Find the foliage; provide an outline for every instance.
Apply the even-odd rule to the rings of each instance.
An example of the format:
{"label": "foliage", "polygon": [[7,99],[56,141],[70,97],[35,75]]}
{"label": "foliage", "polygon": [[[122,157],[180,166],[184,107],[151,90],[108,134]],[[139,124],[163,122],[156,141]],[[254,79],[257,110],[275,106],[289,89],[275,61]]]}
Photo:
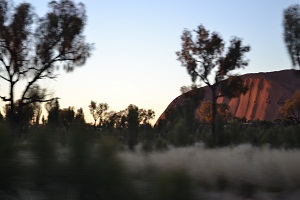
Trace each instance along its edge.
{"label": "foliage", "polygon": [[106,115],[107,111],[109,108],[108,104],[106,103],[99,103],[97,106],[97,102],[93,101],[91,101],[89,107],[90,113],[92,116],[94,120],[94,125],[96,128],[96,124],[99,118],[100,123],[99,121],[99,123],[100,128],[103,124],[104,116]]}
{"label": "foliage", "polygon": [[300,5],[296,4],[291,6],[284,10],[284,18],[283,22],[284,30],[284,38],[288,52],[291,58],[292,63],[294,67],[300,67]]}
{"label": "foliage", "polygon": [[48,119],[47,123],[43,121],[43,124],[47,124],[53,127],[53,128],[64,127],[68,131],[74,122],[77,125],[83,125],[85,124],[84,115],[82,108],[79,108],[75,114],[74,108],[75,109],[74,107],[70,106],[67,108],[60,108],[59,102],[57,98],[56,98],[51,101],[47,102],[45,105],[45,107],[48,113]]}
{"label": "foliage", "polygon": [[127,111],[127,118],[126,116],[127,125],[129,132],[128,141],[128,145],[129,149],[133,150],[135,145],[137,144],[137,139],[139,123],[140,123],[139,118],[139,108],[136,106],[132,104],[128,106]]}
{"label": "foliage", "polygon": [[[43,17],[39,17],[35,14],[32,6],[28,3],[21,3],[14,7],[10,1],[0,1],[0,8],[0,78],[8,83],[9,87],[9,92],[8,96],[1,95],[0,98],[4,101],[9,103],[10,121],[18,125],[19,121],[19,115],[23,109],[23,107],[36,102],[47,102],[45,90],[40,88],[37,84],[40,79],[52,79],[56,78],[54,71],[63,67],[67,72],[71,71],[77,66],[82,66],[91,53],[92,45],[85,42],[83,33],[87,18],[84,5],[81,3],[77,5],[72,1],[66,0],[52,1],[49,4],[50,11]],[[27,80],[21,93],[20,99],[15,97],[15,84],[25,78]],[[16,99],[18,99],[18,111],[15,111]]]}
{"label": "foliage", "polygon": [[[131,104],[124,110],[123,115],[123,119],[125,123],[125,126],[128,130],[127,136],[128,144],[129,149],[133,150],[135,145],[137,144],[138,134],[140,128],[142,128],[147,131],[147,127],[151,127],[150,122],[150,120],[154,118],[155,114],[153,110],[149,109],[147,110],[140,108],[139,107],[133,104]],[[144,134],[148,134],[146,132],[145,130]]]}
{"label": "foliage", "polygon": [[146,110],[145,109],[141,109],[139,110],[140,114],[139,113],[140,117],[139,117],[142,124],[147,125],[145,124],[150,124],[150,120],[154,119],[155,117],[155,113],[154,111],[150,109]]}
{"label": "foliage", "polygon": [[[200,117],[200,120],[205,123],[211,123],[212,121],[212,102],[210,101],[205,101],[203,102],[202,102],[200,107],[197,111]],[[230,114],[228,110],[229,108],[227,104],[223,103],[221,104],[217,104],[217,112],[226,122],[230,116]]]}
{"label": "foliage", "polygon": [[[150,122],[155,116],[155,112],[150,109],[147,110],[139,107],[133,104],[131,104],[125,109],[118,112],[113,111],[107,109],[109,108],[108,104],[104,103],[98,104],[95,101],[91,101],[89,108],[95,122],[94,124],[95,128],[99,133],[104,134],[108,133],[119,137],[119,139],[126,143],[131,150],[133,150],[137,143],[138,139],[144,140],[144,145],[152,145],[153,136],[151,136],[152,132],[152,126]],[[98,119],[100,119],[98,130],[95,125]],[[137,133],[142,132],[142,135]],[[149,146],[150,150],[152,148]]]}
{"label": "foliage", "polygon": [[[200,25],[197,30],[193,31],[197,34],[195,38],[190,30],[184,30],[181,37],[182,43],[182,49],[176,53],[181,64],[186,67],[188,74],[192,77],[192,82],[196,82],[198,79],[203,82],[209,87],[212,94],[212,134],[215,141],[216,135],[215,131],[216,107],[216,102],[218,97],[222,96],[226,96],[230,98],[236,97],[247,91],[247,87],[243,85],[243,81],[239,76],[232,74],[232,71],[236,69],[242,68],[248,65],[248,61],[244,59],[244,54],[250,51],[250,46],[243,46],[241,39],[234,37],[231,40],[227,52],[224,52],[225,46],[223,40],[219,34],[215,32],[211,33],[202,25]],[[215,76],[211,79],[209,78],[214,71]]]}
{"label": "foliage", "polygon": [[48,123],[51,125],[55,126],[59,125],[60,120],[59,116],[59,112],[60,108],[58,99],[56,99],[58,98],[54,99],[50,101],[45,104],[45,107],[48,113]]}
{"label": "foliage", "polygon": [[117,128],[115,129],[125,128],[126,119],[125,115],[125,111],[121,111],[117,112],[113,111],[111,111],[107,113],[105,122],[104,122],[106,127],[111,128]]}
{"label": "foliage", "polygon": [[[21,110],[21,108],[20,101],[17,101],[14,105],[14,115],[18,116],[19,126],[19,130],[17,130],[21,133],[24,133],[29,125],[31,125],[38,124],[40,119],[41,113],[42,112],[41,109],[40,103],[36,102],[31,104],[23,105]],[[10,104],[6,104],[4,107],[5,119],[8,122],[12,122],[13,118],[12,119],[11,106]]]}
{"label": "foliage", "polygon": [[68,108],[65,108],[59,111],[60,118],[62,121],[63,125],[67,130],[73,122],[75,117],[75,114],[74,107],[69,106]]}
{"label": "foliage", "polygon": [[85,122],[84,113],[82,108],[78,108],[80,109],[77,109],[74,120],[75,123],[80,124],[85,124]]}
{"label": "foliage", "polygon": [[284,104],[280,109],[280,112],[283,117],[289,120],[293,123],[299,124],[300,122],[300,91],[298,90],[297,90],[291,99],[286,100]]}
{"label": "foliage", "polygon": [[194,137],[196,132],[199,127],[199,121],[195,115],[195,111],[198,106],[203,98],[205,93],[203,88],[198,88],[195,86],[188,87],[184,86],[181,88],[182,96],[182,100],[179,104],[175,106],[171,105],[166,109],[165,114],[165,118],[158,121],[156,127],[159,133],[159,135],[168,141],[172,144],[176,146],[184,146],[189,145],[195,142],[196,138]]}

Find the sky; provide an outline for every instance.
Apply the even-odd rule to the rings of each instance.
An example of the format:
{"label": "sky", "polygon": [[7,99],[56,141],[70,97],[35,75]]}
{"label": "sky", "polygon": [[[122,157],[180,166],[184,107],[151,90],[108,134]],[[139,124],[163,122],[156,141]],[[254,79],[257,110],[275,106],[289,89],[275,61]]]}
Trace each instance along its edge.
{"label": "sky", "polygon": [[[180,37],[184,29],[194,30],[202,23],[208,30],[218,32],[223,38],[227,45],[234,35],[243,39],[243,45],[251,45],[251,51],[245,55],[250,62],[245,69],[239,71],[240,74],[274,71],[293,68],[283,40],[283,10],[294,4],[299,4],[299,0],[174,0],[75,0],[76,4],[80,2],[85,4],[88,18],[84,33],[87,42],[93,43],[95,48],[84,66],[78,67],[71,74],[63,71],[58,71],[59,75],[56,80],[46,80],[41,82],[42,86],[47,87],[54,97],[59,97],[61,109],[72,105],[77,109],[82,106],[87,123],[93,121],[88,109],[91,99],[100,103],[106,103],[110,106],[110,110],[119,111],[124,109],[130,104],[134,104],[141,108],[155,110],[156,118],[152,122],[153,124],[172,100],[180,95],[180,87],[192,84],[191,79],[184,68],[177,59],[175,52],[180,50],[181,46]],[[33,5],[37,14],[42,17],[48,9],[46,0],[26,0]],[[24,0],[14,0],[16,5]],[[2,92],[4,88],[0,84]],[[5,104],[0,102],[1,107]],[[48,116],[44,111],[43,115]],[[22,88],[21,84],[17,87]]]}

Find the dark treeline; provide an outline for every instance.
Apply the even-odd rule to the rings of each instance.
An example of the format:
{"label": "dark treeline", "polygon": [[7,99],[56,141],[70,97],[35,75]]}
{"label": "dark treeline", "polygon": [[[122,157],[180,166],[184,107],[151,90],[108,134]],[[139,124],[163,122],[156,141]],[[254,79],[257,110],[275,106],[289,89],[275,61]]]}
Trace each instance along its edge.
{"label": "dark treeline", "polygon": [[[205,95],[202,88],[190,88],[189,91],[182,88],[183,101],[175,107],[171,107],[166,110],[163,118],[159,119],[153,126],[151,123],[155,116],[154,111],[150,109],[146,110],[135,105],[131,104],[123,110],[117,112],[110,110],[108,104],[91,101],[88,106],[90,113],[94,120],[93,124],[85,122],[85,115],[82,108],[76,109],[71,106],[64,108],[60,108],[59,99],[55,99],[45,104],[47,112],[45,116],[41,116],[41,107],[37,106],[22,112],[26,118],[22,119],[23,125],[18,132],[20,134],[14,134],[16,130],[12,129],[12,133],[17,140],[25,140],[31,137],[33,131],[49,131],[62,138],[66,135],[70,134],[79,127],[92,133],[96,138],[104,135],[113,137],[120,142],[124,148],[135,150],[138,143],[144,151],[160,150],[167,149],[168,146],[176,146],[176,147],[193,145],[197,143],[203,143],[207,147],[214,147],[233,146],[241,144],[251,144],[255,146],[260,146],[269,145],[275,148],[300,148],[299,122],[300,110],[299,111],[300,100],[299,91],[295,93],[294,97],[286,101],[284,105],[279,109],[283,117],[274,121],[248,121],[244,118],[237,118],[231,115],[226,104],[217,104],[216,131],[215,140],[211,132],[211,123],[212,119],[211,102],[202,100]],[[9,112],[4,112],[4,115],[0,115],[1,125],[7,126],[10,124],[9,117]]]}
{"label": "dark treeline", "polygon": [[[138,107],[138,106],[131,104],[126,108],[118,112],[109,110],[109,105],[105,103],[98,103],[92,100],[89,106],[90,113],[94,120],[93,124],[90,124],[85,121],[85,115],[82,108],[76,109],[72,106],[65,108],[60,108],[59,99],[55,98],[44,105],[47,112],[47,115],[42,115],[42,111],[41,104],[39,104],[34,107],[29,107],[23,110],[22,114],[19,118],[23,125],[17,129],[12,129],[15,136],[21,138],[30,135],[32,129],[43,129],[41,128],[53,129],[53,133],[64,131],[68,133],[70,129],[78,127],[84,127],[88,129],[94,130],[96,135],[100,135],[104,134],[109,135],[116,136],[126,143],[132,151],[138,142],[138,137],[144,138],[143,134],[148,136],[148,132],[153,132],[153,128],[150,122],[155,116],[155,112],[150,109],[146,110]],[[0,114],[0,121],[4,124],[11,125],[9,107],[8,103],[4,108],[4,115]]]}

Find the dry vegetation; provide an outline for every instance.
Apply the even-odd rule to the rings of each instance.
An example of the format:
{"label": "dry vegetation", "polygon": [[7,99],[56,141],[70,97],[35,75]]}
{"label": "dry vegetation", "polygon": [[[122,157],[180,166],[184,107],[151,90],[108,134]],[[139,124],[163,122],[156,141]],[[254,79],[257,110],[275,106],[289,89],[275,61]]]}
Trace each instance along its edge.
{"label": "dry vegetation", "polygon": [[33,129],[28,137],[21,140],[13,137],[5,127],[0,127],[0,199],[19,199],[23,200],[58,199],[133,199],[150,200],[205,199],[209,200],[214,199],[251,199],[255,200],[276,199],[297,199],[300,195],[300,150],[291,148],[287,149],[273,148],[269,146],[260,146],[254,147],[249,144],[242,144],[230,147],[216,148],[206,148],[204,144],[196,144],[184,147],[175,147],[168,145],[166,149],[145,151],[143,144],[138,144],[133,152],[114,137],[96,134],[93,129],[77,128],[67,132],[44,128]]}
{"label": "dry vegetation", "polygon": [[298,191],[300,187],[300,164],[299,160],[300,150],[291,150],[271,149],[267,147],[257,148],[247,145],[241,145],[233,148],[206,149],[200,146],[196,146],[184,148],[173,148],[164,152],[157,152],[149,154],[128,152],[122,152],[120,155],[126,166],[134,176],[140,178],[140,181],[147,181],[155,174],[174,173],[174,177],[179,172],[186,174],[188,179],[193,186],[195,195],[201,199],[211,199],[212,195],[214,199],[239,199],[243,198],[256,199],[284,199],[282,198],[293,199],[299,195]]}

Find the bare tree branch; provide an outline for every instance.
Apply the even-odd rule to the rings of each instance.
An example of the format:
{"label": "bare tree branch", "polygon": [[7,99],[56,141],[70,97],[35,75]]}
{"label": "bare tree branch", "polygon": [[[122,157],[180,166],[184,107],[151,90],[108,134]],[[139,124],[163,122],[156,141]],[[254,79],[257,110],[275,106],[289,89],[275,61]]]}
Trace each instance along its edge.
{"label": "bare tree branch", "polygon": [[6,102],[12,100],[9,98],[7,98],[3,96],[0,96],[1,99]]}

